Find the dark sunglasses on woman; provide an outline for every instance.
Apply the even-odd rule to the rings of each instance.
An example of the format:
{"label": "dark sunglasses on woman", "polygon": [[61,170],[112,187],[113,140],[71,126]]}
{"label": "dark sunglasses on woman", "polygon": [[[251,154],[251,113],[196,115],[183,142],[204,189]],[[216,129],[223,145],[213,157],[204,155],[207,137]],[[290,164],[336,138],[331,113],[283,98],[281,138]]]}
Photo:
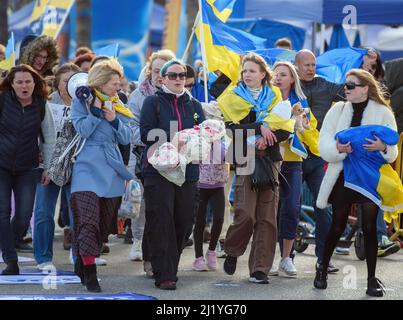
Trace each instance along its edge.
{"label": "dark sunglasses on woman", "polygon": [[165,75],[167,76],[169,80],[175,80],[179,77],[180,80],[182,80],[186,79],[186,72],[179,73],[171,72],[167,72]]}
{"label": "dark sunglasses on woman", "polygon": [[366,86],[362,84],[357,84],[353,82],[347,82],[343,85],[349,90],[352,90],[356,88],[357,87],[362,87]]}

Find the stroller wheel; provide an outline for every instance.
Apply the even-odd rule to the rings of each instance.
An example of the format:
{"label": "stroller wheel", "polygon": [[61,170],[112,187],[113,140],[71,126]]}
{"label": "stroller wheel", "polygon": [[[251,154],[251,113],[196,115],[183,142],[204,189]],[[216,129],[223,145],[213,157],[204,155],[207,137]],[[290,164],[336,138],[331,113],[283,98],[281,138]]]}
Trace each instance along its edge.
{"label": "stroller wheel", "polygon": [[302,253],[303,252],[307,249],[309,244],[305,242],[303,238],[307,236],[309,233],[309,232],[305,226],[300,224],[299,224],[297,228],[297,236],[295,239],[294,244],[294,248],[298,253]]}
{"label": "stroller wheel", "polygon": [[361,260],[365,260],[366,259],[365,248],[363,231],[361,230],[359,230],[356,232],[354,244],[355,249],[355,253],[357,257]]}

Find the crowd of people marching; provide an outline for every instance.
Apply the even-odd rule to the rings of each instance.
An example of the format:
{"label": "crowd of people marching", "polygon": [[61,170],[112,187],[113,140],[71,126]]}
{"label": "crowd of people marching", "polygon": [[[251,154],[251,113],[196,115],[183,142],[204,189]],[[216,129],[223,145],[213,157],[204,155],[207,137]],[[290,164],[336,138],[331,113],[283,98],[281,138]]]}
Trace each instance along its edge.
{"label": "crowd of people marching", "polygon": [[[33,252],[39,270],[53,266],[54,213],[60,196],[60,222],[65,226],[63,248],[69,251],[74,270],[89,292],[100,292],[96,266],[106,262],[99,256],[108,250],[108,235],[119,233],[118,213],[128,181],[134,180],[141,186],[142,198],[139,213],[125,220],[127,242],[132,244],[129,260],[143,261],[145,276],[154,279],[156,287],[166,290],[176,290],[179,261],[184,246],[194,245],[195,259],[192,266],[195,271],[217,270],[217,258],[225,257],[223,268],[229,276],[235,273],[238,260],[249,247],[249,282],[267,285],[270,276],[282,275],[297,277],[294,246],[301,208],[302,188],[304,181],[314,197],[316,257],[314,288],[327,289],[327,273],[335,273],[339,270],[330,260],[344,231],[353,203],[361,206],[368,280],[367,295],[382,296],[384,288],[375,273],[379,249],[384,255],[396,252],[401,246],[388,240],[382,205],[397,211],[400,203],[388,198],[381,204],[362,188],[347,188],[352,172],[345,160],[364,150],[369,159],[376,158],[384,164],[393,163],[398,155],[397,144],[384,137],[383,127],[400,133],[394,114],[401,114],[389,105],[390,91],[379,54],[370,48],[360,68],[347,71],[345,84],[332,83],[316,75],[316,57],[310,50],[301,50],[296,55],[294,63],[279,61],[270,67],[260,55],[251,52],[241,58],[239,82],[234,83],[217,69],[205,75],[200,62],[193,67],[182,62],[168,49],[152,53],[135,86],[128,83],[121,65],[113,57],[97,56],[88,48],[79,48],[73,61],[60,65],[55,39],[45,36],[27,36],[21,45],[19,64],[3,74],[0,84],[0,244],[6,266],[1,275],[19,275],[17,251]],[[209,144],[209,161],[187,162],[183,167],[183,179],[180,184],[156,168],[151,159],[164,141],[180,153],[185,143],[175,133],[203,127],[210,119],[222,125],[228,132]],[[341,133],[375,125],[377,132],[361,144]],[[87,83],[76,87],[73,94],[67,90],[68,80],[80,70],[88,73]],[[396,195],[403,191],[399,180],[389,191]],[[278,266],[274,263],[277,242],[282,255]],[[288,39],[280,39],[278,47],[292,49]],[[33,236],[33,248],[24,240],[28,232]],[[156,139],[155,129],[166,137],[166,141]],[[204,255],[203,245],[206,239],[209,247]],[[205,85],[209,96],[204,98]]]}

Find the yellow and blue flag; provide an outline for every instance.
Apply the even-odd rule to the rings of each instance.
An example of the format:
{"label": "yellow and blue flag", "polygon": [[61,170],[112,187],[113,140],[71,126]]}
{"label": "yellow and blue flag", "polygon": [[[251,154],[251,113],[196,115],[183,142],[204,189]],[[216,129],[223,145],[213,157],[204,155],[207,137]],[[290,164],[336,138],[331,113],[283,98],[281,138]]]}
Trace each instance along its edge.
{"label": "yellow and blue flag", "polygon": [[0,61],[0,69],[3,70],[9,70],[14,66],[15,66],[16,55],[15,46],[14,34],[12,31],[11,36],[8,40],[6,49],[5,54],[6,59],[2,61]]}
{"label": "yellow and blue flag", "polygon": [[364,126],[354,127],[341,131],[336,134],[335,139],[339,138],[340,143],[351,142],[351,146],[354,151],[347,156],[343,162],[343,166],[345,182],[345,186],[362,194],[379,206],[382,210],[387,211],[393,215],[403,211],[403,188],[402,183],[397,173],[383,157],[379,151],[367,151],[361,145],[369,143],[364,139],[369,138],[373,140],[375,135],[388,145],[397,145],[399,138],[398,132],[384,125],[362,125]]}
{"label": "yellow and blue flag", "polygon": [[207,0],[208,4],[212,7],[214,13],[217,17],[219,19],[223,22],[225,23],[227,21],[233,10],[234,5],[236,1],[237,0]]}
{"label": "yellow and blue flag", "polygon": [[254,99],[243,83],[240,83],[237,87],[232,87],[221,95],[217,100],[220,109],[224,117],[224,121],[230,121],[234,123],[238,123],[249,114],[251,110],[255,111],[257,120],[267,124],[272,130],[284,130],[292,133],[294,130],[295,120],[283,117],[271,112],[275,105],[282,101],[281,93],[278,87],[272,86],[273,87],[264,86],[257,100]]}
{"label": "yellow and blue flag", "polygon": [[[204,41],[201,41],[200,32],[200,27],[196,28],[196,35],[198,39],[205,47],[207,54],[207,69],[211,72],[219,70],[227,76],[234,82],[238,81],[240,68],[240,55],[253,50],[264,48],[265,39],[251,35],[245,32],[228,26],[218,19],[211,6],[208,0],[202,0],[202,15],[201,20],[204,36]],[[216,0],[215,3],[220,2]]]}
{"label": "yellow and blue flag", "polygon": [[35,6],[31,16],[31,21],[30,26],[31,30],[34,34],[41,35],[46,35],[55,38],[57,37],[75,1],[76,0],[36,0]]}

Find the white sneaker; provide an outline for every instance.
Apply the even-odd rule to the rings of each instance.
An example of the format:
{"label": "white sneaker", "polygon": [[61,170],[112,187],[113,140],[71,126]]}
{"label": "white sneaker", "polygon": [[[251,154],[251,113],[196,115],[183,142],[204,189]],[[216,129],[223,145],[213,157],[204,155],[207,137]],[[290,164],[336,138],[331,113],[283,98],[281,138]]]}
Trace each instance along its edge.
{"label": "white sneaker", "polygon": [[95,264],[98,266],[103,266],[107,265],[107,260],[102,258],[96,257],[95,260]]}
{"label": "white sneaker", "polygon": [[338,247],[336,247],[335,252],[336,254],[341,255],[349,255],[350,253],[350,248]]}
{"label": "white sneaker", "polygon": [[142,261],[142,244],[140,240],[138,240],[134,239],[133,242],[129,256],[129,259],[132,261]]}
{"label": "white sneaker", "polygon": [[297,275],[297,271],[293,262],[291,258],[289,257],[285,257],[287,258],[282,259],[279,266],[279,272],[281,272],[288,276],[295,276]]}
{"label": "white sneaker", "polygon": [[218,240],[216,247],[216,254],[217,258],[225,258],[226,256],[226,252],[225,254],[224,248],[221,242],[219,241]]}
{"label": "white sneaker", "polygon": [[39,270],[44,271],[49,271],[47,272],[52,271],[50,272],[56,271],[56,267],[53,265],[51,261],[47,261],[49,262],[43,262],[45,263],[38,264],[36,268]]}
{"label": "white sneaker", "polygon": [[271,276],[278,276],[279,274],[279,269],[273,262],[273,264],[270,270],[268,275]]}

